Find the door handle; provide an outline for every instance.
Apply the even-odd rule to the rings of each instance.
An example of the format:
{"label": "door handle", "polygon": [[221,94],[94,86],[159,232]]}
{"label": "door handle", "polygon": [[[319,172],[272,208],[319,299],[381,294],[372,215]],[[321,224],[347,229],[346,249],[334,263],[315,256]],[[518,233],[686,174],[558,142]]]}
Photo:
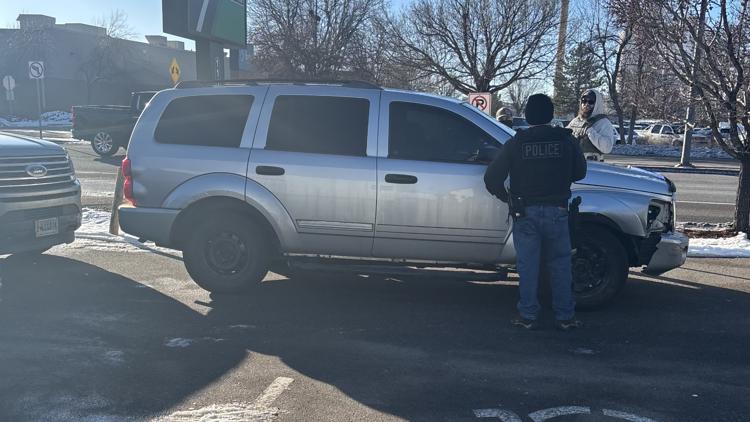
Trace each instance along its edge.
{"label": "door handle", "polygon": [[416,184],[418,180],[416,176],[400,174],[386,174],[385,179],[386,183],[403,184]]}
{"label": "door handle", "polygon": [[285,174],[285,170],[283,168],[274,166],[257,166],[256,169],[256,174],[262,175],[279,176]]}

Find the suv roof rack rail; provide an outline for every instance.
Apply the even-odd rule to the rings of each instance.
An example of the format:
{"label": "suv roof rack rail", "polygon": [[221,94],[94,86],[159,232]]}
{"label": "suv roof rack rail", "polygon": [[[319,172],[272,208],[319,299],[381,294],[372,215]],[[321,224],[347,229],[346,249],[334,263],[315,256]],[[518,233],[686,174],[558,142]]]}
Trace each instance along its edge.
{"label": "suv roof rack rail", "polygon": [[335,85],[352,88],[371,89],[383,89],[380,86],[369,82],[354,80],[296,79],[235,79],[237,80],[197,81],[183,81],[178,83],[174,89],[180,89],[219,86],[249,86],[278,84],[301,85]]}

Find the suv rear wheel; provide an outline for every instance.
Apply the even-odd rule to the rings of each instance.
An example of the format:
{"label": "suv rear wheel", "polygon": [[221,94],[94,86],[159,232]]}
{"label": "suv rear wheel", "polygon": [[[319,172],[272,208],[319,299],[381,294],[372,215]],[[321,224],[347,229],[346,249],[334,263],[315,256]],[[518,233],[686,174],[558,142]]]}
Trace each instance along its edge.
{"label": "suv rear wheel", "polygon": [[200,222],[184,248],[184,263],[189,274],[200,287],[215,293],[236,293],[249,291],[260,283],[268,272],[269,260],[267,245],[262,244],[265,238],[264,231],[249,219],[237,214],[213,214],[210,221]]}
{"label": "suv rear wheel", "polygon": [[584,227],[580,231],[577,252],[573,259],[573,288],[578,309],[591,309],[600,307],[610,302],[623,287],[627,279],[628,273],[628,265],[627,252],[619,240],[612,233],[605,229],[597,227]]}

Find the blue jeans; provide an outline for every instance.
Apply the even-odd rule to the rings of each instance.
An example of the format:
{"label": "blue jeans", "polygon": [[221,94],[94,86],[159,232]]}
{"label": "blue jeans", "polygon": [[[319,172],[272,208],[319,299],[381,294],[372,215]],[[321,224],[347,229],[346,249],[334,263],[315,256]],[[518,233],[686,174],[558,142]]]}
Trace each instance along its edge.
{"label": "blue jeans", "polygon": [[536,320],[540,309],[538,298],[538,290],[540,270],[540,262],[547,268],[550,278],[554,315],[557,320],[573,319],[575,304],[572,289],[571,248],[568,221],[568,212],[566,208],[555,206],[526,206],[525,216],[514,220],[513,236],[517,257],[517,270],[520,278],[519,287],[520,298],[517,307],[521,317]]}

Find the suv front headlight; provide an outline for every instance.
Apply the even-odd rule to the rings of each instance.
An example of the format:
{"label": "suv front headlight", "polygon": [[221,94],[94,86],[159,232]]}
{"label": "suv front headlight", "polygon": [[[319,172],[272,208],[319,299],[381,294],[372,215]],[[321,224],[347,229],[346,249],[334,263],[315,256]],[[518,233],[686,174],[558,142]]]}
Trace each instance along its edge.
{"label": "suv front headlight", "polygon": [[648,208],[647,215],[647,224],[648,232],[664,232],[672,230],[673,222],[673,208],[672,203],[656,200],[652,200]]}

